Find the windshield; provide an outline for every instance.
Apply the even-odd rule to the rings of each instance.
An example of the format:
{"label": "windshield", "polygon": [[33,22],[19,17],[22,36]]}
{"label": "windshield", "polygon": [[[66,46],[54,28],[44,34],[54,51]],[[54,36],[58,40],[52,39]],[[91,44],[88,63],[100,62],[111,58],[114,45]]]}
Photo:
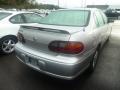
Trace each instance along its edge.
{"label": "windshield", "polygon": [[5,18],[10,15],[12,14],[10,13],[0,12],[0,20],[1,20]]}
{"label": "windshield", "polygon": [[71,26],[86,26],[87,25],[89,21],[90,11],[86,10],[63,10],[54,12],[51,13],[40,21],[40,23],[45,24],[56,25]]}

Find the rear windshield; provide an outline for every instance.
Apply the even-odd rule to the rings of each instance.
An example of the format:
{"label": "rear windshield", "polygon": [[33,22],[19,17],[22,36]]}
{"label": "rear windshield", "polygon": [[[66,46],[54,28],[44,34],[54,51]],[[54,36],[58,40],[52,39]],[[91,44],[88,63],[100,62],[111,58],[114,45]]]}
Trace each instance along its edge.
{"label": "rear windshield", "polygon": [[53,25],[68,26],[87,26],[89,22],[90,11],[88,10],[63,10],[54,12],[51,13],[40,21],[41,24],[48,24]]}
{"label": "rear windshield", "polygon": [[0,12],[0,20],[1,20],[5,18],[10,15],[12,14],[10,13]]}

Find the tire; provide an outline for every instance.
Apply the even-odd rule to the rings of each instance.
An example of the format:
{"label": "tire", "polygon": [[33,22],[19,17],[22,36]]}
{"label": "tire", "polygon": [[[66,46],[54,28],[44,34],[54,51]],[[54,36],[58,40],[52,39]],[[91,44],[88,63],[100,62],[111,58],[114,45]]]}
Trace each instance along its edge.
{"label": "tire", "polygon": [[9,54],[13,52],[14,51],[14,47],[17,42],[17,38],[16,37],[8,36],[3,38],[0,40],[0,53],[5,54]]}
{"label": "tire", "polygon": [[91,61],[90,62],[89,71],[92,72],[93,72],[96,66],[98,60],[99,54],[99,48],[97,48],[96,51],[95,51]]}
{"label": "tire", "polygon": [[106,41],[107,42],[109,42],[110,38],[110,37],[109,35]]}

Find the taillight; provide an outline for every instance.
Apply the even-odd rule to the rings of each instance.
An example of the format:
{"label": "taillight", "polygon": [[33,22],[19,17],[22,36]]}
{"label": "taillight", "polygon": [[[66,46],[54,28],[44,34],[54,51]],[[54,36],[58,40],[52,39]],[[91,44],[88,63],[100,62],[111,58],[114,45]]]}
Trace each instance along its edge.
{"label": "taillight", "polygon": [[23,33],[18,32],[17,37],[19,42],[24,43],[25,43],[25,40],[22,34]]}
{"label": "taillight", "polygon": [[83,43],[79,42],[71,41],[54,41],[50,43],[48,47],[50,50],[58,53],[72,54],[77,54],[83,51],[84,47]]}

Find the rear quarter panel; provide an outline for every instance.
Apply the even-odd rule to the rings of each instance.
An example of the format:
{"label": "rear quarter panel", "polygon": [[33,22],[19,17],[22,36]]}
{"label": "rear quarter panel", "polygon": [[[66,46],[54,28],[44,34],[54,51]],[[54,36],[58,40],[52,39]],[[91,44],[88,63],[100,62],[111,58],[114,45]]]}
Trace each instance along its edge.
{"label": "rear quarter panel", "polygon": [[15,35],[16,36],[18,31],[20,27],[19,25],[6,24],[0,24],[0,37],[3,37],[7,35]]}

